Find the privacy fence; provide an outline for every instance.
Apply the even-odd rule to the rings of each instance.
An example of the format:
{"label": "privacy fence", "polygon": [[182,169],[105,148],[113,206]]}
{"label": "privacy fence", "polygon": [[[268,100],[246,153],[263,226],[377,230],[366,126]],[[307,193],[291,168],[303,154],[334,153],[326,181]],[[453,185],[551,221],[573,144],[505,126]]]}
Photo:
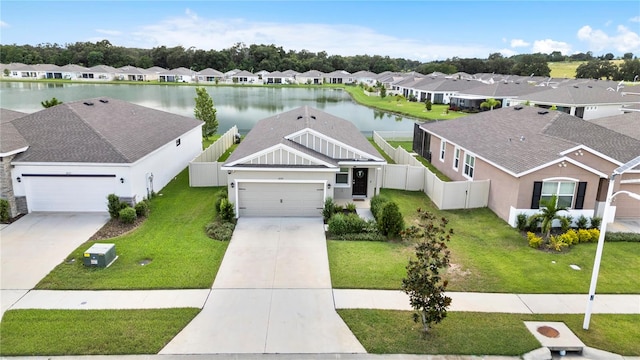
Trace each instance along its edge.
{"label": "privacy fence", "polygon": [[422,191],[426,193],[438,208],[443,210],[487,207],[488,201],[490,180],[472,181],[442,181],[410,153],[401,147],[393,148],[385,139],[393,141],[412,141],[413,132],[373,132],[373,138],[375,143],[394,160],[395,164],[384,165],[382,177],[382,188],[396,189],[414,191]]}
{"label": "privacy fence", "polygon": [[222,163],[217,161],[234,143],[238,130],[235,125],[189,163],[189,181],[191,187],[226,186],[227,182],[227,173],[221,170]]}

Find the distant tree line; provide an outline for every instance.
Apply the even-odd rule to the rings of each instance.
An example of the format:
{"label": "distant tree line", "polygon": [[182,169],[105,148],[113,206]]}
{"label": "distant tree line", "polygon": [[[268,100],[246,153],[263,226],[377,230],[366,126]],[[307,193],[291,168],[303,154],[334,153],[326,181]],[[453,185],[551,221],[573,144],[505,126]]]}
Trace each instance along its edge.
{"label": "distant tree line", "polygon": [[[546,62],[567,61],[598,61],[599,68],[605,67],[601,76],[617,80],[631,80],[639,73],[632,68],[623,70],[612,63],[606,66],[602,64],[615,58],[611,52],[597,58],[590,52],[566,56],[557,51],[547,54],[523,54],[506,57],[499,53],[490,54],[487,59],[453,57],[446,60],[423,63],[413,60],[376,55],[357,55],[353,56],[329,55],[324,51],[317,52],[286,50],[275,45],[248,45],[238,43],[226,49],[218,50],[204,50],[191,47],[186,49],[181,46],[171,47],[161,46],[150,49],[130,48],[112,45],[107,39],[96,42],[79,42],[64,45],[47,43],[34,46],[28,45],[0,45],[0,62],[5,64],[16,62],[27,64],[40,64],[44,63],[60,65],[76,64],[88,67],[103,65],[118,67],[129,65],[144,68],[155,66],[170,69],[181,67],[189,68],[195,71],[210,68],[225,72],[236,68],[256,72],[261,70],[274,71],[294,70],[300,72],[311,70],[318,70],[326,73],[338,70],[345,70],[351,73],[363,70],[379,73],[386,71],[403,72],[414,71],[424,74],[439,72],[447,74],[462,72],[471,74],[486,73],[521,75],[550,76],[550,70]],[[632,53],[626,53],[622,58],[631,64],[639,62]],[[581,72],[579,77],[596,77],[599,73]]]}

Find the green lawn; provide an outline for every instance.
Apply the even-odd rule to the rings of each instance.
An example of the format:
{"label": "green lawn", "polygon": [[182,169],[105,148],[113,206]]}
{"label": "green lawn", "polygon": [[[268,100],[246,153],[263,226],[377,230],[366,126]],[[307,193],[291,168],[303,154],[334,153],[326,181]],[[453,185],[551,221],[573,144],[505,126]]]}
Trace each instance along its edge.
{"label": "green lawn", "polygon": [[424,103],[418,102],[410,102],[406,100],[397,100],[397,96],[388,96],[384,98],[377,96],[368,96],[364,93],[363,89],[358,86],[344,86],[344,88],[352,97],[355,101],[363,105],[376,108],[381,110],[426,120],[436,120],[453,119],[467,115],[464,113],[451,111],[447,114],[448,105],[436,105],[434,104],[431,111],[427,111]]}
{"label": "green lawn", "polygon": [[[137,229],[130,233],[101,243],[114,243],[119,257],[109,268],[87,268],[83,266],[83,253],[91,245],[87,242],[78,248],[69,256],[76,260],[73,264],[61,263],[37,285],[37,289],[150,289],[209,288],[212,284],[228,244],[208,238],[204,231],[204,226],[214,218],[215,194],[223,188],[192,188],[188,186],[188,171],[184,170],[152,200],[150,217]],[[151,260],[149,264],[141,266],[139,262],[146,259]]]}
{"label": "green lawn", "polygon": [[10,310],[5,313],[0,324],[0,355],[5,356],[70,355],[82,355],[105,354],[111,355],[126,354],[156,354],[183,328],[201,311],[195,308],[176,308],[174,309],[128,310]]}
{"label": "green lawn", "polygon": [[[528,247],[527,242],[518,231],[510,227],[487,208],[468,210],[438,211],[424,193],[383,189],[380,195],[397,202],[408,225],[415,222],[415,209],[421,207],[448,218],[455,233],[450,243],[453,267],[449,272],[450,279],[449,290],[454,291],[529,293],[588,293],[596,244],[578,244],[565,253],[545,252]],[[406,272],[405,267],[414,250],[411,244],[395,242],[382,243],[333,241],[328,241],[329,260],[333,286],[340,288],[399,289]],[[640,282],[636,276],[640,271],[640,246],[636,243],[617,242],[605,244],[598,286],[598,293],[620,293],[635,294],[640,293]],[[577,264],[583,270],[577,271],[570,269],[569,264]]]}
{"label": "green lawn", "polygon": [[[451,181],[451,179],[449,178],[424,158],[418,155],[416,158],[419,161],[433,173],[435,174],[437,178],[443,181]],[[387,141],[392,147],[396,148],[399,146],[409,152],[413,152],[413,141]]]}
{"label": "green lawn", "polygon": [[640,315],[593,315],[589,332],[582,330],[582,315],[540,315],[452,312],[439,324],[434,325],[429,335],[423,339],[419,324],[413,323],[412,312],[404,311],[372,310],[350,310],[337,311],[369,353],[485,355],[507,355],[518,356],[540,347],[539,343],[524,325],[523,321],[563,321],[587,346],[628,356],[640,356],[640,349],[637,345],[637,340],[640,336]]}

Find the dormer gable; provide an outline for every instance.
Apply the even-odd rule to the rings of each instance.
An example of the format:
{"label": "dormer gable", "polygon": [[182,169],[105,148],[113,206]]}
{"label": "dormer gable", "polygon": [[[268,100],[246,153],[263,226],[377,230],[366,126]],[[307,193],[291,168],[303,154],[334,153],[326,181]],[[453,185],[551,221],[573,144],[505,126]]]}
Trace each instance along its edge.
{"label": "dormer gable", "polygon": [[382,161],[383,159],[336,140],[319,132],[309,128],[306,128],[286,136],[284,138],[330,158],[338,160],[367,160]]}

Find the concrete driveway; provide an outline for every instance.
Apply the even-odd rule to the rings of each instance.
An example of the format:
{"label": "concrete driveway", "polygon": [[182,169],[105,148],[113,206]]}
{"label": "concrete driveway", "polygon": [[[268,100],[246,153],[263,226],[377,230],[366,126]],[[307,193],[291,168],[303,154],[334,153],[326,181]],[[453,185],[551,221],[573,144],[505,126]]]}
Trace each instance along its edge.
{"label": "concrete driveway", "polygon": [[0,287],[1,291],[0,302],[2,313],[34,286],[56,266],[62,262],[69,254],[84,242],[109,220],[109,214],[105,213],[30,213],[0,230]]}
{"label": "concrete driveway", "polygon": [[260,353],[364,353],[365,350],[335,311],[332,293],[324,229],[321,218],[240,218],[214,283],[212,292],[201,313],[159,353],[164,354]]}

